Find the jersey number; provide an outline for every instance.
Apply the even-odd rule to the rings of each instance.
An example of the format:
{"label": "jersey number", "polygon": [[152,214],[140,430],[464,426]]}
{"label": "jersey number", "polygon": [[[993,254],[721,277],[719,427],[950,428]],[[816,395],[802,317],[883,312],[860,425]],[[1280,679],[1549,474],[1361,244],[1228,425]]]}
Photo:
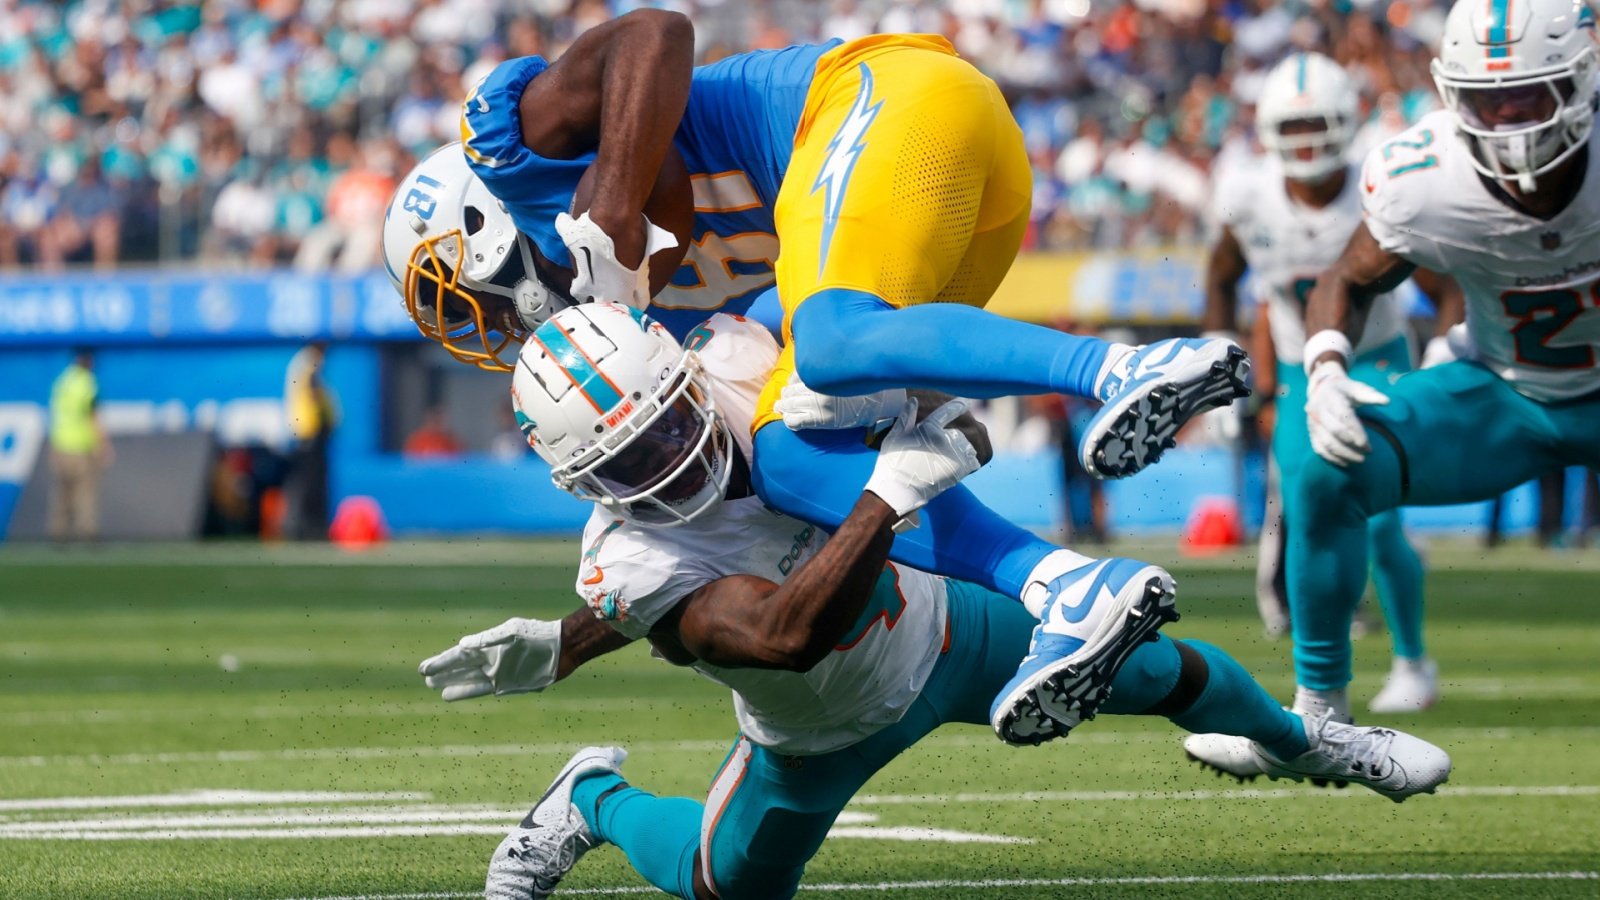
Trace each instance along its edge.
{"label": "jersey number", "polygon": [[1383,161],[1391,166],[1387,171],[1388,178],[1395,178],[1412,172],[1435,168],[1438,164],[1438,157],[1433,154],[1425,154],[1415,161],[1393,165],[1395,161],[1394,157],[1397,150],[1401,148],[1412,151],[1421,151],[1432,145],[1433,139],[1432,129],[1422,129],[1415,140],[1396,139],[1382,146]]}
{"label": "jersey number", "polygon": [[[1588,345],[1572,346],[1551,346],[1550,341],[1585,311],[1581,293],[1571,289],[1552,289],[1532,292],[1504,292],[1500,298],[1506,313],[1518,322],[1511,328],[1518,361],[1526,364],[1557,369],[1589,368],[1595,365],[1594,348]],[[1590,288],[1591,297],[1596,306],[1600,306],[1600,282]]]}
{"label": "jersey number", "polygon": [[855,623],[836,645],[835,651],[846,651],[864,639],[880,622],[886,630],[892,631],[906,608],[907,602],[899,583],[899,573],[896,566],[888,563],[880,575],[865,608]]}

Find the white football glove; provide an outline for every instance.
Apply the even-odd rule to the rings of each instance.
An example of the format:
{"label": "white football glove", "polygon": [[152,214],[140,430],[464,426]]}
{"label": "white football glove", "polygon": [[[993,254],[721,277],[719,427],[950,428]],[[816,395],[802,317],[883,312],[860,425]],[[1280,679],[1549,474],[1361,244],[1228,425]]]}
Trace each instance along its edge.
{"label": "white football glove", "polygon": [[677,246],[678,242],[672,234],[643,219],[646,232],[645,257],[637,271],[617,261],[614,240],[594,223],[587,211],[576,219],[566,212],[558,214],[555,221],[555,229],[571,253],[575,275],[570,288],[571,297],[579,303],[597,300],[615,301],[643,311],[650,304],[649,263],[651,255],[661,250]]}
{"label": "white football glove", "polygon": [[874,471],[865,488],[879,497],[903,518],[980,468],[977,453],[967,437],[958,430],[947,426],[967,410],[964,400],[952,400],[928,415],[920,424],[916,423],[917,402],[915,398],[907,398],[896,421],[884,437]]}
{"label": "white football glove", "polygon": [[1329,462],[1341,467],[1362,461],[1371,448],[1365,429],[1355,413],[1356,406],[1389,404],[1389,398],[1374,388],[1349,378],[1344,365],[1334,361],[1323,361],[1314,367],[1308,382],[1306,409],[1310,439],[1315,452]]}
{"label": "white football glove", "polygon": [[812,429],[845,429],[870,426],[880,421],[894,417],[904,406],[907,397],[905,389],[891,389],[861,396],[837,397],[816,392],[804,384],[796,373],[791,375],[774,407],[782,416],[784,424],[793,430]]}
{"label": "white football glove", "polygon": [[418,669],[429,688],[438,689],[446,702],[492,694],[501,695],[541,691],[554,682],[560,656],[561,622],[513,618],[491,629],[462,637],[455,646],[422,662]]}

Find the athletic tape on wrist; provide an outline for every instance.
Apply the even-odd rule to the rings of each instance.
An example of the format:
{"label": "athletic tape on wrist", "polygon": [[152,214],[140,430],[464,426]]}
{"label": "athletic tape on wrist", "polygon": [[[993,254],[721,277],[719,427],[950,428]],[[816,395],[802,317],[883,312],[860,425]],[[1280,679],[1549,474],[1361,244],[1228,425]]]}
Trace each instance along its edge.
{"label": "athletic tape on wrist", "polygon": [[1318,359],[1324,354],[1331,351],[1340,354],[1346,362],[1353,354],[1353,348],[1347,336],[1338,330],[1324,329],[1311,336],[1304,345],[1304,369],[1309,376],[1314,369]]}

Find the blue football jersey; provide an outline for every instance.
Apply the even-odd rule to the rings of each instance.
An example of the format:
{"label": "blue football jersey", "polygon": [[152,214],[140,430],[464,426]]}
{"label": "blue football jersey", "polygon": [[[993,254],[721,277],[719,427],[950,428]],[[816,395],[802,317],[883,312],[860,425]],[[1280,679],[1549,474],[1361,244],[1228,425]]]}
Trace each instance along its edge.
{"label": "blue football jersey", "polygon": [[[744,313],[759,293],[773,285],[778,247],[773,210],[818,60],[842,42],[742,53],[694,70],[687,109],[673,140],[691,175],[695,212],[691,246],[669,285],[654,298],[651,314],[680,339],[715,312]],[[462,128],[463,148],[474,170],[548,259],[570,267],[570,255],[554,228],[555,215],[569,210],[577,183],[594,158],[593,152],[569,161],[542,157],[522,145],[518,103],[527,84],[549,66],[541,57],[523,57],[498,65],[465,101]]]}

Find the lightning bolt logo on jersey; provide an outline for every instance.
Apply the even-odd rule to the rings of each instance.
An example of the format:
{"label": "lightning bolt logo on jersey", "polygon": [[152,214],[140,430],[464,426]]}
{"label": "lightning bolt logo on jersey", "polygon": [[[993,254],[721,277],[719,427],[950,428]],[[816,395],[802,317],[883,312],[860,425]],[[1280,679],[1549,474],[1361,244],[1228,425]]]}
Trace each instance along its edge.
{"label": "lightning bolt logo on jersey", "polygon": [[[690,171],[695,216],[690,245],[681,267],[652,302],[652,315],[680,339],[714,312],[743,313],[759,293],[774,285],[779,243],[774,222],[774,207],[818,60],[842,42],[739,54],[694,70],[687,108],[672,143]],[[554,216],[569,209],[578,180],[596,157],[590,152],[570,161],[544,158],[522,145],[518,103],[527,84],[549,66],[541,56],[517,58],[498,65],[464,102],[461,128],[464,151],[475,172],[507,207],[519,229],[532,239],[546,259],[570,266],[570,253],[554,229]]]}
{"label": "lightning bolt logo on jersey", "polygon": [[872,102],[873,78],[871,70],[864,62],[859,67],[861,81],[854,104],[828,146],[825,160],[810,192],[824,191],[824,220],[821,251],[818,268],[819,278],[824,272],[829,249],[852,171],[864,148],[865,135],[882,106],[884,101]]}

